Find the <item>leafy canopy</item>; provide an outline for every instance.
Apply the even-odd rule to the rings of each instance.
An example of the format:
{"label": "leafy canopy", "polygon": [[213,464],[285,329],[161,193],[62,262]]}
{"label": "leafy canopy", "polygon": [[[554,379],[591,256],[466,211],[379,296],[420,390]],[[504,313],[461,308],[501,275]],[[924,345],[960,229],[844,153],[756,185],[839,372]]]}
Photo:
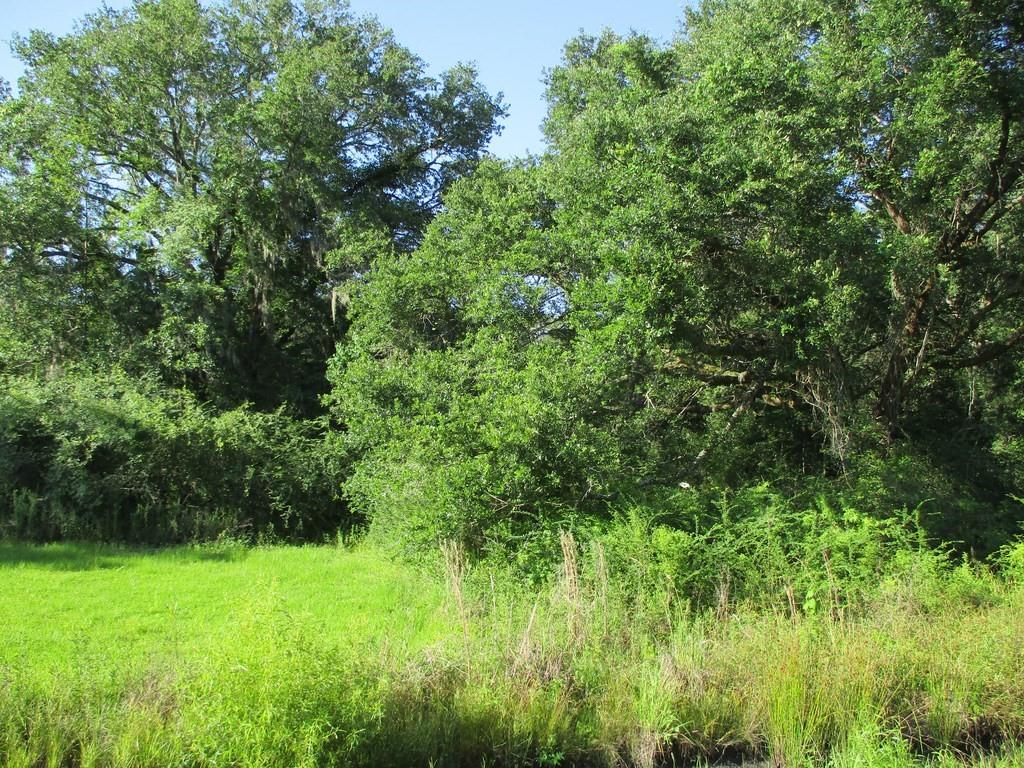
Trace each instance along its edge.
{"label": "leafy canopy", "polygon": [[34,31],[14,46],[27,67],[16,98],[7,94],[0,105],[0,324],[0,371],[29,373],[89,358],[103,367],[116,357],[139,369],[158,369],[170,384],[187,386],[202,397],[230,403],[248,400],[268,407],[285,401],[312,410],[323,387],[323,365],[345,328],[344,305],[335,287],[379,250],[412,248],[439,205],[440,192],[474,163],[503,111],[498,100],[485,93],[470,67],[460,66],[432,79],[422,63],[373,20],[354,18],[342,2],[240,1],[206,7],[195,0],[140,0],[124,12],[105,9],[87,17],[65,38]]}
{"label": "leafy canopy", "polygon": [[456,535],[477,544],[534,535],[541,524],[601,515],[611,498],[756,483],[762,478],[857,477],[876,468],[878,454],[905,455],[921,496],[931,495],[954,470],[962,480],[948,494],[995,500],[1016,486],[1016,471],[999,454],[1019,441],[1021,423],[1003,395],[1018,382],[1024,298],[1020,259],[1024,189],[1024,16],[1016,4],[937,0],[710,0],[688,15],[684,34],[670,46],[610,34],[573,40],[549,80],[548,154],[535,162],[487,165],[454,187],[417,252],[381,260],[356,289],[353,329],[333,368],[335,410],[359,459],[348,488],[358,508],[411,542]]}

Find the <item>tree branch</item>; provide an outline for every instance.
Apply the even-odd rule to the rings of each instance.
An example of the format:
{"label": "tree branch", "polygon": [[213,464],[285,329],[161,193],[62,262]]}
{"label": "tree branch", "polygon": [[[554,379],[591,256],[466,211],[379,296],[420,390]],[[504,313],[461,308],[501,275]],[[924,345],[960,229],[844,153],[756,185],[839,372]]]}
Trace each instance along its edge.
{"label": "tree branch", "polygon": [[980,366],[993,360],[1008,352],[1024,340],[1024,326],[1021,326],[1002,340],[984,345],[972,357],[956,359],[949,359],[937,362],[934,367],[945,369],[956,369]]}
{"label": "tree branch", "polygon": [[882,204],[890,218],[896,225],[899,232],[905,235],[911,234],[912,230],[911,224],[905,214],[886,193],[879,190],[872,190],[870,193],[872,197]]}

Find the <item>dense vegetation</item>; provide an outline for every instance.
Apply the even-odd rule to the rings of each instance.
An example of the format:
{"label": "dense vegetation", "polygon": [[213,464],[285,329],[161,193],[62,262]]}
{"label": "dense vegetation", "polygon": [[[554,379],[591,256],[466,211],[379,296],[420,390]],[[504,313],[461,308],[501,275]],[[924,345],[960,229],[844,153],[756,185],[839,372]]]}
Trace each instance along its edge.
{"label": "dense vegetation", "polygon": [[[0,664],[0,760],[23,765],[575,764],[595,765],[750,756],[790,768],[827,762],[836,768],[1024,760],[1021,668],[1024,472],[1024,7],[1016,0],[703,0],[671,43],[609,33],[572,40],[548,78],[547,152],[506,162],[484,155],[505,108],[464,66],[435,77],[385,29],[336,2],[139,0],[127,11],[99,10],[64,38],[36,31],[14,43],[26,69],[16,92],[0,82],[0,539],[61,545],[3,544],[0,575],[28,585],[46,563],[77,571],[53,590],[112,590],[120,578],[81,561],[83,551],[131,567],[139,551],[78,548],[73,539],[122,545],[219,544],[152,555],[150,568],[223,555],[322,565],[333,549],[241,550],[233,544],[368,539],[338,579],[394,555],[447,571],[449,618],[434,646],[402,647],[402,637],[341,649],[321,625],[259,613],[250,634],[157,664],[168,642],[124,659],[50,667],[15,636]],[[437,607],[433,580],[387,567],[413,613]],[[0,616],[4,628],[29,619],[31,600],[9,598]],[[356,578],[368,601],[395,603]],[[343,611],[326,620],[366,628]]]}
{"label": "dense vegetation", "polygon": [[88,16],[74,34],[59,39],[37,31],[14,44],[27,69],[16,98],[3,88],[0,116],[0,370],[8,388],[0,410],[0,519],[9,532],[41,538],[95,536],[165,542],[227,531],[313,537],[336,530],[349,519],[341,494],[339,466],[318,399],[326,390],[325,365],[348,326],[344,280],[365,273],[375,253],[413,249],[450,181],[472,166],[502,110],[464,66],[430,79],[419,61],[373,21],[352,18],[340,4],[242,3],[207,8],[192,0],[163,0]]}
{"label": "dense vegetation", "polygon": [[663,587],[637,592],[645,561],[634,559],[630,578],[596,544],[583,549],[565,535],[565,559],[546,589],[522,589],[496,564],[467,570],[457,551],[449,549],[447,591],[435,580],[363,547],[247,548],[235,545],[142,552],[92,545],[0,546],[0,762],[11,768],[36,766],[166,768],[365,766],[577,766],[584,768],[702,765],[707,758],[787,768],[1021,768],[1024,732],[1024,648],[1024,546],[1004,552],[1003,577],[973,566],[949,567],[925,550],[892,565],[862,595],[871,611],[843,617],[826,594],[817,609],[759,613],[723,604],[709,612],[690,612]]}
{"label": "dense vegetation", "polygon": [[385,30],[330,3],[300,7],[284,0],[205,7],[192,0],[151,0],[89,16],[66,38],[34,32],[14,45],[27,68],[16,95],[4,88],[0,114],[0,525],[8,536],[172,542],[228,534],[313,539],[358,525],[413,554],[454,539],[476,553],[516,551],[531,570],[556,553],[559,529],[597,536],[628,509],[686,537],[719,525],[728,537],[774,508],[782,517],[827,516],[889,525],[900,511],[917,511],[930,538],[987,555],[1016,533],[1022,510],[1021,267],[1024,83],[1024,13],[1016,3],[898,0],[864,3],[812,0],[708,2],[688,14],[684,34],[665,46],[640,36],[579,37],[549,76],[548,153],[509,163],[479,158],[503,111],[465,66],[435,78]]}
{"label": "dense vegetation", "polygon": [[347,488],[354,505],[394,538],[424,542],[440,534],[481,545],[593,520],[624,499],[641,499],[684,526],[709,514],[720,497],[743,499],[750,488],[766,482],[802,512],[819,497],[878,517],[921,505],[937,536],[987,550],[1020,520],[1019,487],[1020,194],[1022,90],[1020,9],[1009,4],[712,2],[690,15],[685,38],[663,49],[642,38],[577,39],[550,78],[549,154],[536,163],[484,164],[446,197],[446,206],[414,253],[379,261],[356,292],[348,338],[334,361],[330,402],[357,456]]}

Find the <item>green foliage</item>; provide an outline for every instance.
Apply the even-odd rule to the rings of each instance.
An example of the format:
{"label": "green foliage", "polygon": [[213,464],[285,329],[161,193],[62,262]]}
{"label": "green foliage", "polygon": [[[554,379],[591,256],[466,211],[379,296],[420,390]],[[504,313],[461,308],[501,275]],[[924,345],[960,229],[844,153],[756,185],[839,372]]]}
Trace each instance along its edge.
{"label": "green foliage", "polygon": [[[901,577],[872,591],[870,610],[789,615],[734,606],[697,612],[683,603],[637,604],[634,584],[622,582],[595,558],[579,559],[575,540],[562,536],[565,558],[542,587],[525,588],[501,570],[448,557],[447,594],[440,581],[412,571],[376,550],[326,547],[217,549],[194,547],[147,553],[100,547],[0,545],[0,658],[5,695],[0,698],[0,762],[12,766],[408,766],[661,766],[747,760],[788,768],[983,768],[1020,766],[1024,692],[1020,678],[1021,588],[993,578],[991,601],[978,604],[947,588],[962,577],[951,562],[936,562],[929,584]],[[935,585],[946,599],[922,615],[920,594]]]}
{"label": "green foliage", "polygon": [[472,69],[461,65],[432,79],[422,63],[373,20],[353,17],[344,3],[240,2],[206,6],[194,0],[139,0],[123,12],[105,8],[85,18],[74,33],[59,38],[39,31],[15,41],[15,50],[26,66],[17,96],[0,101],[0,289],[0,372],[37,373],[74,361],[139,370],[227,407],[249,401],[268,411],[285,402],[314,413],[322,389],[324,364],[347,325],[336,288],[345,277],[367,266],[366,243],[404,250],[416,243],[450,181],[471,168],[503,108],[481,88]]}
{"label": "green foliage", "polygon": [[997,561],[1002,568],[1007,579],[1019,582],[1024,581],[1024,540],[1019,539],[1006,545],[999,550]]}
{"label": "green foliage", "polygon": [[[1024,18],[1017,4],[984,0],[707,0],[688,12],[681,36],[665,46],[641,36],[579,36],[548,76],[547,154],[525,161],[478,160],[503,108],[463,65],[435,78],[376,21],[353,17],[342,2],[138,0],[127,11],[99,10],[64,38],[36,31],[14,44],[27,69],[16,96],[0,82],[0,539],[65,540],[46,549],[0,543],[0,761],[7,765],[661,765],[753,757],[779,768],[1021,764],[1024,544],[1012,537],[1024,515],[1023,328]],[[70,538],[161,544],[215,539],[216,545],[151,554],[67,543]],[[391,561],[395,550],[433,566],[441,543],[449,593]],[[241,542],[333,538],[337,549],[246,549]],[[347,552],[341,544],[363,521],[382,550]]]}
{"label": "green foliage", "polygon": [[763,484],[710,498],[700,498],[693,491],[651,504],[634,504],[618,511],[596,539],[612,575],[632,593],[651,601],[682,600],[698,609],[736,605],[771,605],[784,612],[841,614],[849,605],[859,605],[887,578],[901,578],[906,568],[930,557],[917,515],[905,513],[878,517],[857,510],[841,497],[835,505],[825,495],[789,497]]}
{"label": "green foliage", "polygon": [[739,497],[766,481],[787,499],[764,501],[800,513],[819,490],[873,521],[921,506],[927,535],[985,555],[1000,545],[1019,520],[1017,456],[1021,421],[1017,401],[1022,275],[1013,255],[1018,242],[1024,76],[1019,65],[1019,13],[958,3],[722,0],[692,10],[681,38],[664,47],[640,36],[581,37],[567,46],[563,63],[549,74],[548,154],[532,162],[488,163],[455,185],[416,252],[382,259],[352,283],[351,328],[330,369],[332,410],[356,463],[347,491],[354,507],[387,537],[416,550],[453,537],[475,549],[531,547],[558,525],[596,526],[627,499],[664,499],[682,483],[709,500],[722,488]]}
{"label": "green foliage", "polygon": [[139,0],[124,10],[100,9],[63,37],[36,31],[15,41],[14,50],[26,67],[16,95],[0,87],[0,375],[7,390],[0,395],[0,534],[38,538],[86,537],[167,543],[231,533],[316,538],[348,524],[346,508],[337,499],[345,454],[331,450],[319,397],[326,390],[325,364],[348,327],[342,282],[367,271],[375,256],[409,251],[439,207],[441,192],[474,165],[504,108],[480,86],[471,67],[458,66],[435,77],[377,21],[353,16],[344,2],[199,3],[195,0]]}
{"label": "green foliage", "polygon": [[149,382],[114,373],[102,376],[75,376],[39,383],[29,379],[9,379],[0,398],[0,535],[33,539],[90,538],[157,543],[214,538],[221,535],[313,538],[349,526],[346,508],[337,498],[343,470],[335,455],[324,450],[322,423],[296,420],[283,412],[260,413],[245,407],[217,413],[187,393],[169,391]]}
{"label": "green foliage", "polygon": [[209,6],[191,0],[139,0],[127,11],[100,10],[64,38],[33,32],[14,46],[27,67],[17,93],[0,96],[0,372],[12,382],[3,403],[2,500],[8,535],[121,537],[152,541],[214,536],[241,527],[247,535],[322,536],[357,518],[382,542],[421,558],[444,540],[505,558],[536,581],[558,554],[563,529],[603,543],[622,574],[639,552],[659,585],[698,604],[768,599],[797,611],[837,610],[895,567],[895,552],[939,543],[982,558],[1002,547],[1020,523],[1024,416],[1019,399],[1024,275],[1020,268],[1023,89],[1020,9],[958,0],[709,0],[688,12],[682,34],[665,46],[639,35],[579,36],[548,76],[547,154],[524,161],[478,160],[503,108],[464,66],[430,78],[419,60],[373,20],[354,17],[342,3],[242,2]]}
{"label": "green foliage", "polygon": [[[613,482],[632,468],[641,473],[648,460],[631,454],[643,427],[626,411],[619,419],[614,399],[629,340],[616,334],[585,356],[565,347],[569,330],[560,317],[567,297],[544,263],[558,246],[543,229],[550,216],[535,168],[486,164],[470,179],[456,187],[422,247],[411,255],[378,262],[365,281],[354,286],[353,329],[332,370],[334,414],[347,428],[344,440],[361,460],[346,488],[359,509],[400,540],[422,547],[442,538],[459,538],[481,548],[489,538],[505,542],[553,521],[563,521],[584,503],[608,497]],[[500,222],[500,230],[489,231],[492,222]]]}

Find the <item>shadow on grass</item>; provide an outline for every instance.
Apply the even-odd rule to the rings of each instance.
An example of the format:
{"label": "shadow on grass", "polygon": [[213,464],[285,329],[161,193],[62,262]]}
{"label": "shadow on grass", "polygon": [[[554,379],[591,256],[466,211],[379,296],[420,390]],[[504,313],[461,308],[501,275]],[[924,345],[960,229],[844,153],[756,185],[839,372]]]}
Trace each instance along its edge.
{"label": "shadow on grass", "polygon": [[66,542],[46,544],[35,544],[20,542],[0,541],[0,569],[21,567],[38,568],[60,571],[80,571],[114,569],[131,567],[143,559],[158,559],[164,562],[184,564],[202,562],[235,562],[245,559],[248,553],[247,547],[239,545],[197,545],[155,550],[93,543]]}

